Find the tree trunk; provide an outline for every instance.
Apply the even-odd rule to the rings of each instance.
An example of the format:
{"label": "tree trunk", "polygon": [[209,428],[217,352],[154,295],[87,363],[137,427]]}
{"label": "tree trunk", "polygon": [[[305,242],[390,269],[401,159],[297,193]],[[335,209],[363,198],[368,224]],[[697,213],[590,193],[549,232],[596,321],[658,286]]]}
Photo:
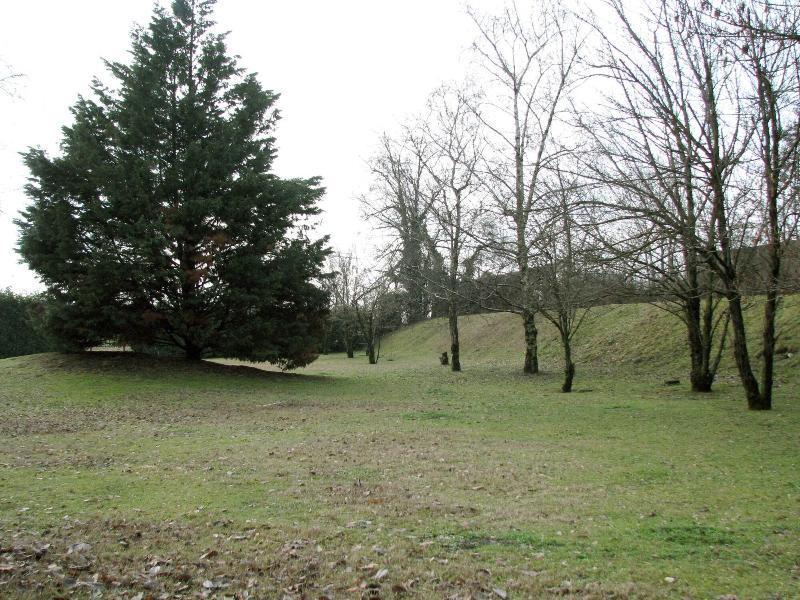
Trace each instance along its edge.
{"label": "tree trunk", "polygon": [[354,358],[354,351],[353,336],[351,331],[347,330],[345,333],[345,342],[346,356],[350,359]]}
{"label": "tree trunk", "polygon": [[458,327],[458,309],[456,303],[455,298],[450,298],[448,305],[448,315],[451,345],[451,371],[456,372],[461,371],[460,356],[459,334]]}
{"label": "tree trunk", "polygon": [[781,239],[781,220],[779,208],[779,198],[781,193],[779,187],[782,173],[791,176],[792,172],[782,156],[781,141],[787,139],[791,143],[791,133],[782,131],[780,100],[782,95],[779,82],[783,76],[770,71],[766,42],[761,42],[761,58],[751,57],[756,75],[760,115],[762,159],[766,186],[768,274],[767,290],[762,333],[762,385],[760,399],[756,406],[749,403],[749,408],[755,410],[771,410],[774,376],[774,354],[776,338],[775,323],[778,307],[780,287]]}
{"label": "tree trunk", "polygon": [[528,374],[539,374],[538,353],[538,331],[535,324],[535,312],[525,308],[522,315],[524,328],[526,351],[523,373]]}
{"label": "tree trunk", "polygon": [[377,361],[374,340],[370,336],[367,341],[367,349],[368,363],[371,365],[377,364]]}
{"label": "tree trunk", "polygon": [[737,292],[728,292],[729,312],[734,336],[733,350],[736,363],[745,392],[749,410],[767,410],[771,406],[762,406],[762,399],[759,389],[758,382],[752,370],[746,340],[746,332],[741,302],[741,298]]}
{"label": "tree trunk", "polygon": [[187,360],[196,361],[202,360],[203,354],[203,348],[191,342],[186,342],[185,351],[185,357]]}
{"label": "tree trunk", "polygon": [[762,338],[762,352],[763,356],[762,373],[762,388],[759,402],[757,406],[749,405],[750,410],[770,410],[772,402],[772,391],[774,379],[774,354],[776,338],[775,322],[778,305],[778,289],[771,285],[768,291],[765,305]]}
{"label": "tree trunk", "polygon": [[715,221],[716,237],[720,252],[709,252],[707,258],[708,265],[716,269],[725,287],[725,297],[727,298],[731,325],[733,330],[733,350],[738,372],[744,389],[749,409],[754,410],[762,409],[758,382],[752,370],[747,346],[746,333],[739,286],[732,229],[729,224],[726,206],[726,161],[721,155],[723,146],[720,134],[720,124],[715,95],[715,86],[708,85],[705,100],[709,127],[710,157],[710,181],[712,192],[712,213]]}
{"label": "tree trunk", "polygon": [[704,332],[701,328],[701,302],[699,297],[690,297],[684,303],[684,314],[686,318],[687,334],[691,360],[690,373],[691,391],[707,393],[711,391],[713,376],[709,371],[709,363],[707,359],[709,355],[710,346],[713,342],[710,332],[706,332],[709,339],[705,339]]}
{"label": "tree trunk", "polygon": [[564,381],[562,385],[562,393],[570,393],[572,390],[572,386],[575,374],[575,365],[571,358],[571,342],[568,336],[562,334],[562,344],[564,352]]}
{"label": "tree trunk", "polygon": [[331,328],[329,322],[324,326],[321,352],[323,355],[327,355],[329,352],[329,337]]}

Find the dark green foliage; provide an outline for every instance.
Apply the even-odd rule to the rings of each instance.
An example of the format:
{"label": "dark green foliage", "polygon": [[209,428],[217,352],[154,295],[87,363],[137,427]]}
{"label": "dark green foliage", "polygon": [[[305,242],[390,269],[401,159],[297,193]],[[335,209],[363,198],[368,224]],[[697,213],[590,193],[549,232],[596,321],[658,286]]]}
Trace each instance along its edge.
{"label": "dark green foliage", "polygon": [[331,307],[329,316],[327,320],[324,353],[330,353],[347,352],[348,348],[352,350],[364,347],[364,342],[361,336],[351,307],[334,306]]}
{"label": "dark green foliage", "polygon": [[308,217],[319,214],[315,204],[323,192],[318,179],[282,180],[269,172],[275,156],[275,141],[271,134],[278,117],[275,94],[262,88],[254,75],[244,73],[226,52],[224,36],[210,32],[212,0],[175,0],[171,14],[157,7],[149,27],[134,31],[130,64],[106,63],[115,83],[111,87],[94,80],[92,98],[80,98],[73,108],[74,124],[63,129],[62,156],[52,159],[36,148],[24,155],[32,176],[27,191],[33,202],[20,218],[20,253],[44,281],[53,300],[46,321],[51,332],[74,348],[83,348],[110,340],[136,347],[176,347],[192,360],[209,355],[268,361],[289,368],[307,364],[316,357],[327,305],[327,295],[314,284],[327,251],[323,240],[312,242],[305,237]]}
{"label": "dark green foliage", "polygon": [[383,335],[402,328],[406,324],[404,321],[404,302],[407,302],[407,297],[404,292],[392,290],[387,292],[380,300],[381,321],[378,334]]}
{"label": "dark green foliage", "polygon": [[54,347],[37,326],[37,315],[42,311],[42,299],[36,296],[25,296],[16,294],[8,290],[0,291],[0,358],[4,358],[50,351]]}

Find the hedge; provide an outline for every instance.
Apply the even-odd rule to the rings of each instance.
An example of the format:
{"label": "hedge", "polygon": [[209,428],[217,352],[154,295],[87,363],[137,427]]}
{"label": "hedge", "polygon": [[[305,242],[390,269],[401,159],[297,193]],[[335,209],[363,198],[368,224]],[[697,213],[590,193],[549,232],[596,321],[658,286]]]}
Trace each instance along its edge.
{"label": "hedge", "polygon": [[17,294],[9,290],[0,290],[0,358],[4,358],[49,351],[54,347],[36,325],[36,316],[42,306],[42,299],[38,296],[28,296]]}

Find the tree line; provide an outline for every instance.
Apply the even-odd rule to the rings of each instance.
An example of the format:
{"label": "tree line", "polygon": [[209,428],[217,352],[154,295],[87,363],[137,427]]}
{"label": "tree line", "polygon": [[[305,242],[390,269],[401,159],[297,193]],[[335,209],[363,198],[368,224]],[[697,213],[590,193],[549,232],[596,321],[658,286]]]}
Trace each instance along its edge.
{"label": "tree line", "polygon": [[[371,272],[360,268],[350,255],[338,253],[331,262],[333,309],[343,327],[361,335],[373,360],[381,329],[434,316],[448,316],[453,371],[462,369],[457,317],[467,311],[505,311],[520,314],[525,342],[524,373],[538,373],[538,322],[544,318],[556,327],[563,351],[563,392],[571,391],[576,369],[571,345],[592,305],[626,298],[650,301],[676,315],[685,325],[692,391],[710,392],[726,345],[731,346],[749,409],[771,409],[777,332],[775,326],[781,294],[798,290],[797,250],[798,246],[800,129],[799,6],[768,1],[651,0],[643,3],[604,0],[592,14],[587,6],[572,11],[559,2],[545,0],[524,12],[514,3],[497,16],[468,11],[476,31],[471,72],[466,81],[443,85],[432,93],[420,114],[400,124],[396,133],[384,134],[370,163],[374,182],[361,199],[366,217],[384,232],[386,241]],[[758,368],[746,336],[744,294],[764,296]]]}

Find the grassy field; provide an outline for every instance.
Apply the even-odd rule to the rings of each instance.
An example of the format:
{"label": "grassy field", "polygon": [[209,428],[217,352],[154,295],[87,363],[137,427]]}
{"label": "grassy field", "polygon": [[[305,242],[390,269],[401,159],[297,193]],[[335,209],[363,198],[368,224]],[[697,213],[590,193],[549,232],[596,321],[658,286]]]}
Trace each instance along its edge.
{"label": "grassy field", "polygon": [[788,302],[782,318],[784,352],[793,356],[780,360],[774,411],[749,413],[728,365],[712,395],[692,395],[682,386],[664,387],[664,377],[684,377],[680,325],[652,307],[606,307],[589,322],[579,345],[576,394],[559,394],[558,355],[548,328],[542,330],[545,375],[522,377],[518,323],[509,315],[474,316],[464,321],[465,373],[453,374],[436,364],[437,353],[447,348],[445,324],[433,321],[391,336],[384,344],[384,360],[371,368],[362,357],[325,356],[298,375],[209,363],[195,365],[123,354],[41,355],[0,360],[0,597],[206,597],[639,598],[799,598],[800,592],[800,378],[797,373],[798,303]]}

